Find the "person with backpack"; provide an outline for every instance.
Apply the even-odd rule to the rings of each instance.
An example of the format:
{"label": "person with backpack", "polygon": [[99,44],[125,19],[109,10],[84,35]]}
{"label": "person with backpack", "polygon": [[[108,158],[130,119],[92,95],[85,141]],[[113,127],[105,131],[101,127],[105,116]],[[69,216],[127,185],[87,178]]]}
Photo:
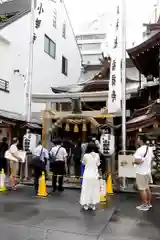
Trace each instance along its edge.
{"label": "person with backpack", "polygon": [[62,146],[62,144],[61,140],[57,140],[56,142],[55,140],[55,146],[53,146],[50,152],[50,161],[51,171],[53,172],[52,181],[53,192],[55,192],[57,189],[57,176],[58,178],[58,191],[60,191],[60,192],[64,190],[63,187],[63,180],[65,173],[66,175],[67,169],[67,153],[66,149]]}
{"label": "person with backpack", "polygon": [[31,165],[34,171],[34,182],[35,192],[37,196],[39,184],[39,179],[42,175],[43,170],[45,173],[46,171],[46,164],[49,158],[48,150],[47,149],[43,147],[42,142],[43,141],[40,141],[37,146],[34,150],[33,152],[33,156]]}
{"label": "person with backpack", "polygon": [[152,207],[151,202],[152,195],[149,184],[152,182],[151,171],[151,164],[154,156],[153,151],[151,147],[147,146],[146,141],[147,141],[147,137],[144,135],[140,135],[139,137],[138,135],[137,143],[140,147],[137,149],[134,155],[134,160],[133,164],[137,165],[136,166],[136,182],[138,189],[140,193],[141,201],[142,199],[142,204],[139,206],[137,206],[137,209],[143,211],[147,211]]}

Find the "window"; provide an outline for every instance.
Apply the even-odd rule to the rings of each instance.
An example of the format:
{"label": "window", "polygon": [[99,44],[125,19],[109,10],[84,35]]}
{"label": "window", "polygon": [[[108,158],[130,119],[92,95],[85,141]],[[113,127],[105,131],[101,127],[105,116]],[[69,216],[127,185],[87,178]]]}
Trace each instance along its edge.
{"label": "window", "polygon": [[63,55],[62,57],[62,73],[67,76],[68,72],[68,61]]}
{"label": "window", "polygon": [[57,23],[57,13],[56,9],[54,9],[53,14],[53,25],[56,29]]}
{"label": "window", "polygon": [[83,44],[79,44],[80,50],[84,51],[88,51],[93,50],[93,51],[100,50],[101,52],[101,43],[87,43]]}
{"label": "window", "polygon": [[66,38],[66,23],[63,23],[62,30],[62,34],[63,38]]}
{"label": "window", "polygon": [[88,61],[92,64],[100,64],[100,60],[102,57],[102,55],[100,54],[83,54],[82,58],[83,56],[83,60],[84,64],[88,62]]}
{"label": "window", "polygon": [[1,79],[0,80],[0,90],[6,92],[10,93],[9,92],[9,82],[5,80]]}
{"label": "window", "polygon": [[53,58],[55,59],[56,51],[56,44],[46,35],[45,34],[44,45],[44,51]]}
{"label": "window", "polygon": [[78,40],[88,40],[101,39],[105,39],[106,38],[106,34],[90,34],[88,35],[77,35],[76,38]]}

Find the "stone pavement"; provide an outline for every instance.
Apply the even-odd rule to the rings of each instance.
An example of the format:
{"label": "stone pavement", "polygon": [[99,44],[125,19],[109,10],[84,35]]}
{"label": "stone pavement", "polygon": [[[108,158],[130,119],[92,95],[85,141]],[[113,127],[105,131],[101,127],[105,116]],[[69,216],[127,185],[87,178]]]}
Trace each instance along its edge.
{"label": "stone pavement", "polygon": [[66,190],[62,193],[53,193],[46,199],[38,199],[32,196],[33,194],[33,187],[30,187],[21,185],[16,192],[10,192],[0,193],[0,232],[2,240],[63,240],[118,240],[160,240],[160,223],[159,219],[160,213],[159,200],[154,200],[154,208],[147,212],[143,212],[137,211],[135,207],[138,203],[138,198],[134,195],[117,195],[112,198],[109,198],[107,204],[101,204],[95,212],[85,212],[81,210],[78,202],[80,194],[80,190]]}
{"label": "stone pavement", "polygon": [[153,201],[153,207],[150,211],[144,212],[139,211],[135,208],[137,204],[139,204],[138,198],[136,196],[132,195],[128,196],[129,195],[124,195],[120,197],[120,198],[116,211],[110,220],[108,224],[104,229],[101,234],[99,240],[154,240],[159,240],[160,238],[160,203],[158,199]]}
{"label": "stone pavement", "polygon": [[6,240],[45,240],[43,239],[51,240],[56,239],[60,240],[64,239],[69,240],[97,240],[106,226],[115,209],[114,203],[111,199],[110,204],[104,205],[100,205],[96,212],[85,212],[81,210],[78,202],[80,194],[79,190],[67,190],[62,193],[54,193],[46,199],[39,199],[32,197],[33,192],[33,188],[23,186],[14,192],[0,193],[0,229],[1,239]]}

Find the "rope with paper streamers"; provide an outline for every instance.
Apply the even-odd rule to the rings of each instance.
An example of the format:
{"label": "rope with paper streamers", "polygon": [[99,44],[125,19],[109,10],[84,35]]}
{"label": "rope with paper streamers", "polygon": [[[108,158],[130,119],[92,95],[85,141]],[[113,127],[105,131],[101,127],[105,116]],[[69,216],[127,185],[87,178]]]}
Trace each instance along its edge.
{"label": "rope with paper streamers", "polygon": [[70,124],[75,124],[73,125],[80,124],[88,123],[90,122],[94,127],[99,128],[100,126],[100,124],[92,117],[88,116],[84,116],[76,114],[72,114],[65,117],[61,118],[59,118],[52,126],[52,127],[51,131],[55,129],[60,126],[62,126],[60,125],[64,122]]}

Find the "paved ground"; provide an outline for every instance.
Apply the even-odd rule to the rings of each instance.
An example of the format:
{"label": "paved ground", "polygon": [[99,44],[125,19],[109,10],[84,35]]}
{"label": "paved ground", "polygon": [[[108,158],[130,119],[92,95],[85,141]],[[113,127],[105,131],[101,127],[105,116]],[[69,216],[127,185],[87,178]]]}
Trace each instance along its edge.
{"label": "paved ground", "polygon": [[40,240],[45,239],[50,240],[56,239],[60,240],[64,239],[69,240],[94,240],[98,238],[103,230],[107,224],[108,220],[112,215],[115,208],[113,206],[111,201],[108,207],[103,205],[94,213],[88,212],[86,213],[81,210],[78,202],[79,198],[79,191],[75,190],[67,190],[63,193],[55,193],[51,195],[48,199],[35,199],[32,195],[32,187],[25,187],[22,189],[20,189],[15,192],[10,192],[0,195],[0,229],[1,239],[6,240]]}
{"label": "paved ground", "polygon": [[35,199],[32,195],[32,187],[24,187],[16,192],[8,192],[0,195],[0,229],[1,239],[6,240],[52,240],[56,239],[61,240],[117,240],[117,239],[124,240],[147,240],[145,239],[154,240],[160,240],[160,225],[159,221],[160,211],[158,204],[160,200],[155,201],[155,208],[149,212],[141,213],[135,210],[135,207],[137,203],[137,198],[133,197],[119,196],[113,198],[115,199],[110,199],[107,205],[100,205],[95,213],[81,211],[78,203],[79,197],[79,190],[67,190],[63,193],[54,193],[47,199]]}
{"label": "paved ground", "polygon": [[122,195],[119,200],[120,200],[118,204],[117,202],[117,207],[116,211],[113,215],[109,222],[101,234],[99,240],[154,240],[159,240],[160,238],[160,200],[156,199],[153,202],[153,207],[150,211],[146,212],[142,212],[135,209],[136,205],[139,204],[138,197],[134,195],[130,196]]}

